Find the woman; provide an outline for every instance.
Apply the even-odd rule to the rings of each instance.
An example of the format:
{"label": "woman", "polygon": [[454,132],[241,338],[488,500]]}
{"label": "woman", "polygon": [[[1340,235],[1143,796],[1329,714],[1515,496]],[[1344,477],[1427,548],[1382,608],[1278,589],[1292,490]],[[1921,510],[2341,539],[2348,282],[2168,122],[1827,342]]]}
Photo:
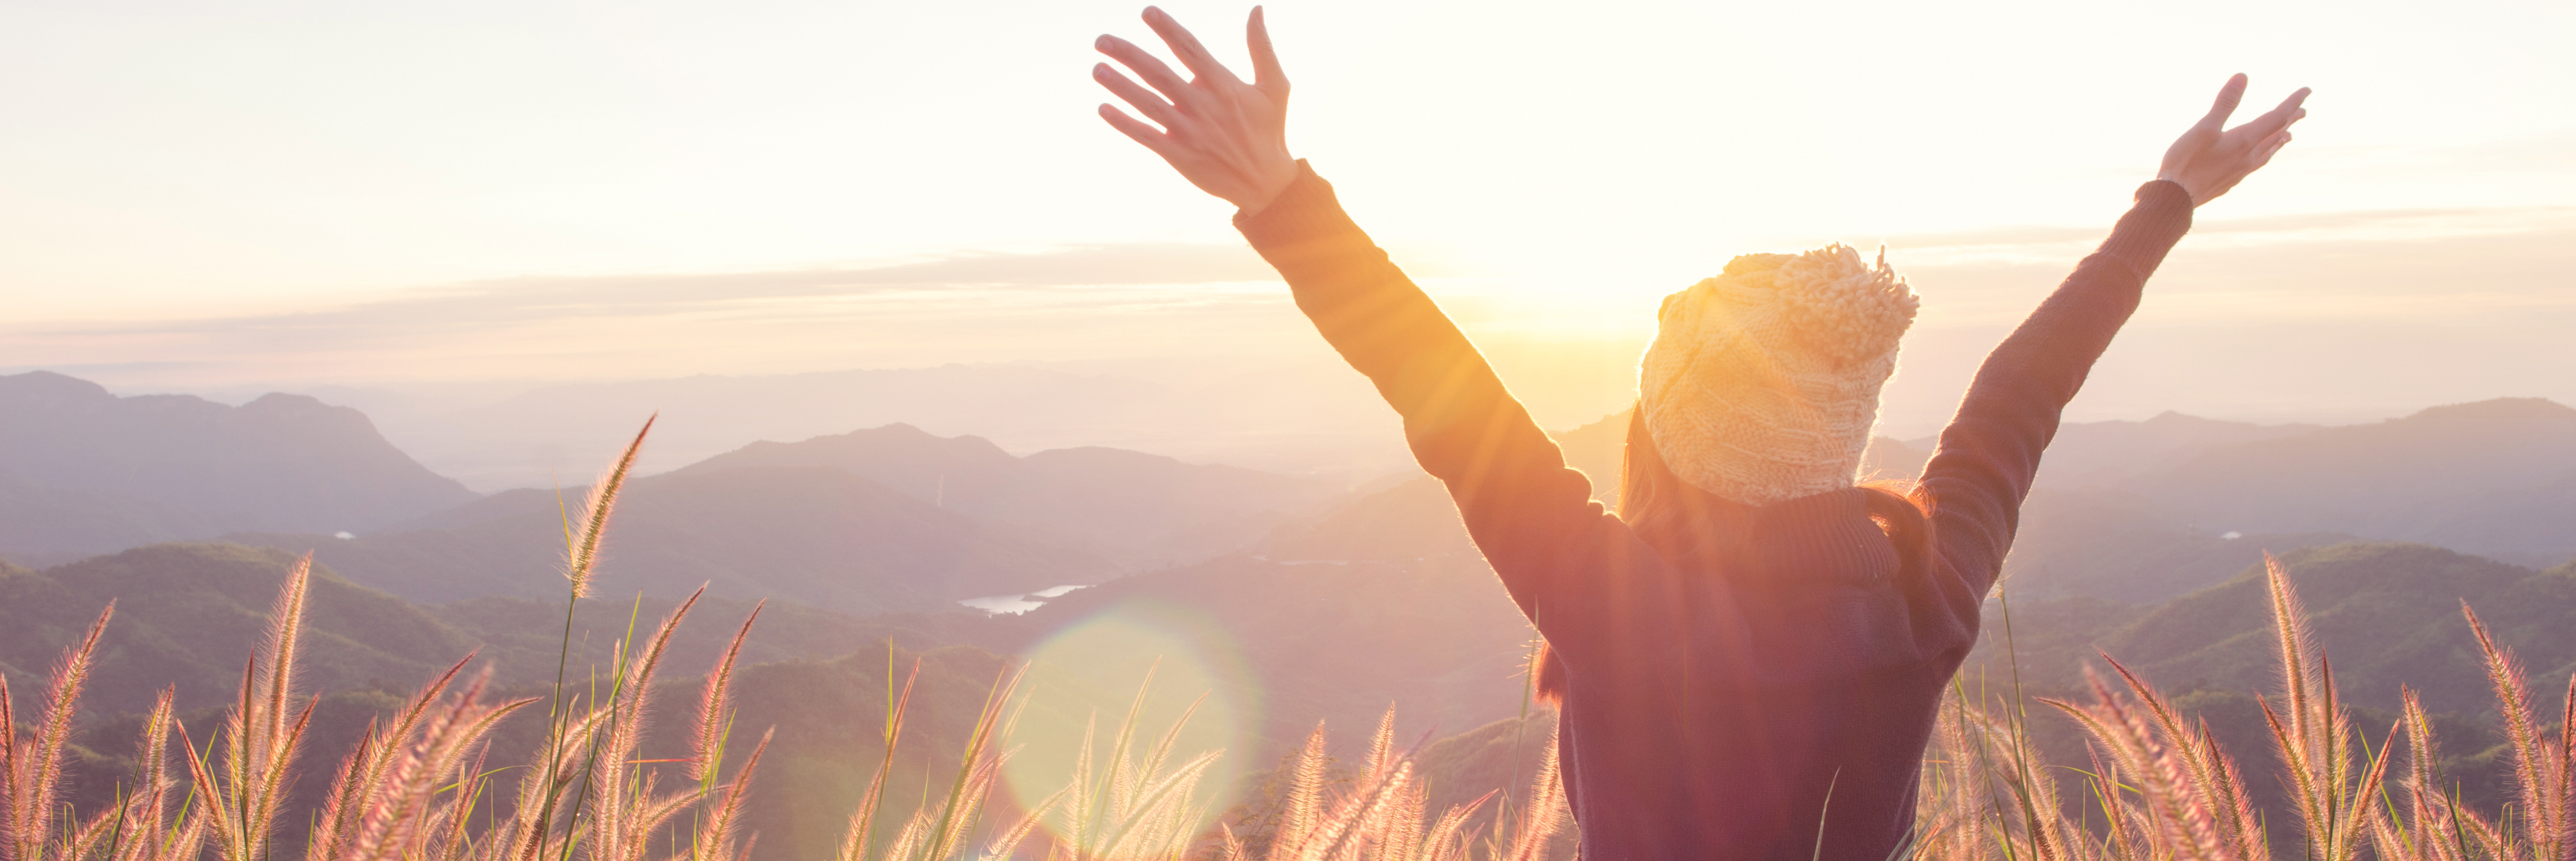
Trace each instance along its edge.
{"label": "woman", "polygon": [[1093,76],[1160,129],[1104,103],[1101,116],[1207,191],[1239,206],[1235,225],[1280,273],[1320,332],[1401,413],[1412,452],[1450,490],[1470,534],[1552,651],[1541,683],[1559,698],[1561,763],[1588,861],[1679,858],[1884,859],[1907,842],[1920,764],[1943,688],[1976,640],[1981,605],[2012,541],[2018,511],[2063,407],[2139,300],[2144,281],[2189,226],[2193,207],[2223,194],[2289,141],[2306,89],[2247,125],[2221,130],[2246,88],[2241,74],[2223,86],[2214,108],[2175,143],[2111,235],[1984,363],[1919,483],[1902,494],[1853,480],[1915,299],[1891,271],[1839,246],[1800,255],[1748,255],[1663,303],[1657,337],[1641,363],[1641,395],[1628,438],[1622,511],[1610,515],[1464,337],[1338,207],[1330,186],[1288,153],[1283,136],[1287,86],[1256,7],[1248,25],[1254,81],[1240,82],[1168,15],[1150,7],[1143,16],[1195,78],[1186,80],[1134,44],[1104,34],[1097,46],[1144,82],[1099,64]]}

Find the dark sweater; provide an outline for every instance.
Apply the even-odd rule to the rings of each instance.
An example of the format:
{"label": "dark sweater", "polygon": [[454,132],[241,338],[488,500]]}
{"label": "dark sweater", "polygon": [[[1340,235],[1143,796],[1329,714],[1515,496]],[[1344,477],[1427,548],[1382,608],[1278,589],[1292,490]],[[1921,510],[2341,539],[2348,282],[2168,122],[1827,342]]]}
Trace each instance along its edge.
{"label": "dark sweater", "polygon": [[1654,541],[1607,511],[1456,327],[1342,211],[1328,184],[1308,170],[1271,205],[1236,218],[1238,228],[1291,285],[1297,305],[1400,414],[1419,464],[1447,485],[1475,542],[1562,664],[1561,760],[1586,859],[1798,859],[1821,858],[1881,861],[1903,842],[1912,823],[1919,767],[1943,689],[1976,640],[1980,609],[2014,535],[2019,509],[2065,405],[2139,300],[2143,283],[2190,224],[2189,196],[2172,182],[2149,182],[2109,238],[1985,361],[1922,478],[1933,504],[1934,557],[1902,577],[1896,548],[1865,512],[1863,490],[1844,490],[1717,514],[1714,541]]}

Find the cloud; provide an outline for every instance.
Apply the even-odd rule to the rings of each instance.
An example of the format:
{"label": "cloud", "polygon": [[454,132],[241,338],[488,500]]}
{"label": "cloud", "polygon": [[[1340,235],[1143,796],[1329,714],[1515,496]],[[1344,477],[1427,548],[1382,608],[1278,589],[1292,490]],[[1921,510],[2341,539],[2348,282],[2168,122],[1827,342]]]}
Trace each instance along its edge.
{"label": "cloud", "polygon": [[2490,173],[2561,173],[2576,171],[2576,129],[2559,131],[2502,139],[2438,145],[2354,145],[2317,147],[2301,157],[2316,162],[2319,170],[2413,170]]}
{"label": "cloud", "polygon": [[1270,267],[1246,247],[1211,244],[1139,243],[1005,251],[967,251],[871,266],[717,273],[512,278],[386,292],[331,307],[209,317],[0,324],[0,366],[92,369],[115,381],[200,385],[224,381],[514,377],[592,379],[705,371],[758,372],[1149,352],[1172,355],[1252,349],[1259,337],[1303,333]]}
{"label": "cloud", "polygon": [[[1186,366],[1326,352],[1263,262],[1239,246],[1154,244],[955,254],[864,267],[727,273],[505,279],[399,292],[335,308],[214,318],[21,326],[0,335],[0,366],[78,368],[112,386],[157,390],[263,383],[290,388],[396,380],[615,379],[1050,360],[1182,360]],[[2129,328],[2104,372],[2128,378],[2092,397],[2095,411],[2248,410],[2247,404],[2430,403],[2461,399],[2465,379],[2496,390],[2568,395],[2569,361],[2535,347],[2576,326],[2576,293],[2567,286],[2576,240],[2576,208],[2396,211],[2204,221],[2163,265]],[[1980,358],[2102,238],[2102,229],[2028,227],[1893,238],[1890,257],[1927,297],[1888,415],[1922,423],[1947,414]],[[1596,390],[1616,393],[1631,374],[1639,326],[1579,330],[1599,297],[1575,289],[1537,290],[1507,302],[1482,286],[1434,282],[1430,285],[1533,404],[1561,417],[1598,416]],[[2312,380],[2291,371],[2305,365],[2367,369],[2370,386],[2340,374]]]}
{"label": "cloud", "polygon": [[755,313],[761,308],[891,294],[973,291],[1018,292],[1276,280],[1270,268],[1246,247],[1174,243],[1140,243],[1073,247],[1031,252],[965,252],[880,266],[718,273],[524,277],[394,291],[335,308],[227,317],[75,323],[34,327],[58,336],[280,334],[344,335],[587,320],[713,313]]}
{"label": "cloud", "polygon": [[[2194,249],[2233,248],[2301,244],[2419,242],[2576,231],[2576,207],[2522,207],[2388,210],[2209,220],[2194,224],[2188,243]],[[1892,237],[1887,243],[1906,267],[1981,265],[2061,265],[2078,259],[2100,242],[2106,231],[2098,227],[2026,226]]]}

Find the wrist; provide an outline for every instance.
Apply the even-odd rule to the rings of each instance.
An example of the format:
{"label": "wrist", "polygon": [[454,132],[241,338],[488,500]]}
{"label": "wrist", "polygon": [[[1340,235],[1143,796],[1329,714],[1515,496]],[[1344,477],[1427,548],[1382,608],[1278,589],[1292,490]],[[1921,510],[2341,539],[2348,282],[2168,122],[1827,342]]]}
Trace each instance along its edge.
{"label": "wrist", "polygon": [[1240,216],[1258,214],[1275,202],[1295,183],[1300,173],[1299,162],[1282,154],[1280,158],[1253,177],[1246,192],[1232,202],[1237,204]]}
{"label": "wrist", "polygon": [[2150,182],[2158,182],[2169,183],[2179,188],[2195,208],[2206,201],[2201,192],[2185,181],[2175,172],[2161,172]]}
{"label": "wrist", "polygon": [[1296,172],[1288,186],[1258,209],[1242,208],[1233,219],[1234,224],[1255,240],[1255,245],[1289,243],[1338,230],[1335,224],[1348,221],[1341,211],[1330,184],[1315,174],[1304,161],[1294,164]]}

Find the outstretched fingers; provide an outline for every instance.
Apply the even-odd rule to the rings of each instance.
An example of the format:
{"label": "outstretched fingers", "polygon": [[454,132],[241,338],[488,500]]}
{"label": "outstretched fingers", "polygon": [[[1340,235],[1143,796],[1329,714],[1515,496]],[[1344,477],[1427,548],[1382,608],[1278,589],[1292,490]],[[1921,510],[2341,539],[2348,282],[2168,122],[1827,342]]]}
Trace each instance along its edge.
{"label": "outstretched fingers", "polygon": [[1111,35],[1102,35],[1095,41],[1095,48],[1130,69],[1149,86],[1160,92],[1175,105],[1181,104],[1192,93],[1189,84],[1158,58],[1127,40]]}
{"label": "outstretched fingers", "polygon": [[1169,45],[1183,65],[1199,78],[1219,82],[1240,82],[1187,29],[1158,7],[1148,6],[1143,16],[1145,22]]}
{"label": "outstretched fingers", "polygon": [[2249,81],[2245,74],[2239,73],[2232,76],[2221,89],[2210,112],[2200,121],[2199,126],[2212,131],[2219,130],[2240,104]]}
{"label": "outstretched fingers", "polygon": [[1111,104],[1103,103],[1098,108],[1099,115],[1110,125],[1133,140],[1167,159],[1171,157],[1167,135],[1161,131],[1128,115]]}
{"label": "outstretched fingers", "polygon": [[1118,72],[1105,63],[1095,64],[1093,76],[1096,81],[1150,119],[1168,129],[1177,124],[1182,117],[1176,107]]}
{"label": "outstretched fingers", "polygon": [[1255,6],[1251,12],[1247,26],[1247,42],[1255,77],[1254,86],[1276,97],[1284,95],[1289,86],[1266,28],[1266,21],[1263,7]]}
{"label": "outstretched fingers", "polygon": [[2256,134],[2268,136],[2283,130],[2306,115],[2302,104],[2311,91],[2307,88],[2302,88],[2292,94],[2272,110],[2246,124],[2243,128],[2250,129]]}

